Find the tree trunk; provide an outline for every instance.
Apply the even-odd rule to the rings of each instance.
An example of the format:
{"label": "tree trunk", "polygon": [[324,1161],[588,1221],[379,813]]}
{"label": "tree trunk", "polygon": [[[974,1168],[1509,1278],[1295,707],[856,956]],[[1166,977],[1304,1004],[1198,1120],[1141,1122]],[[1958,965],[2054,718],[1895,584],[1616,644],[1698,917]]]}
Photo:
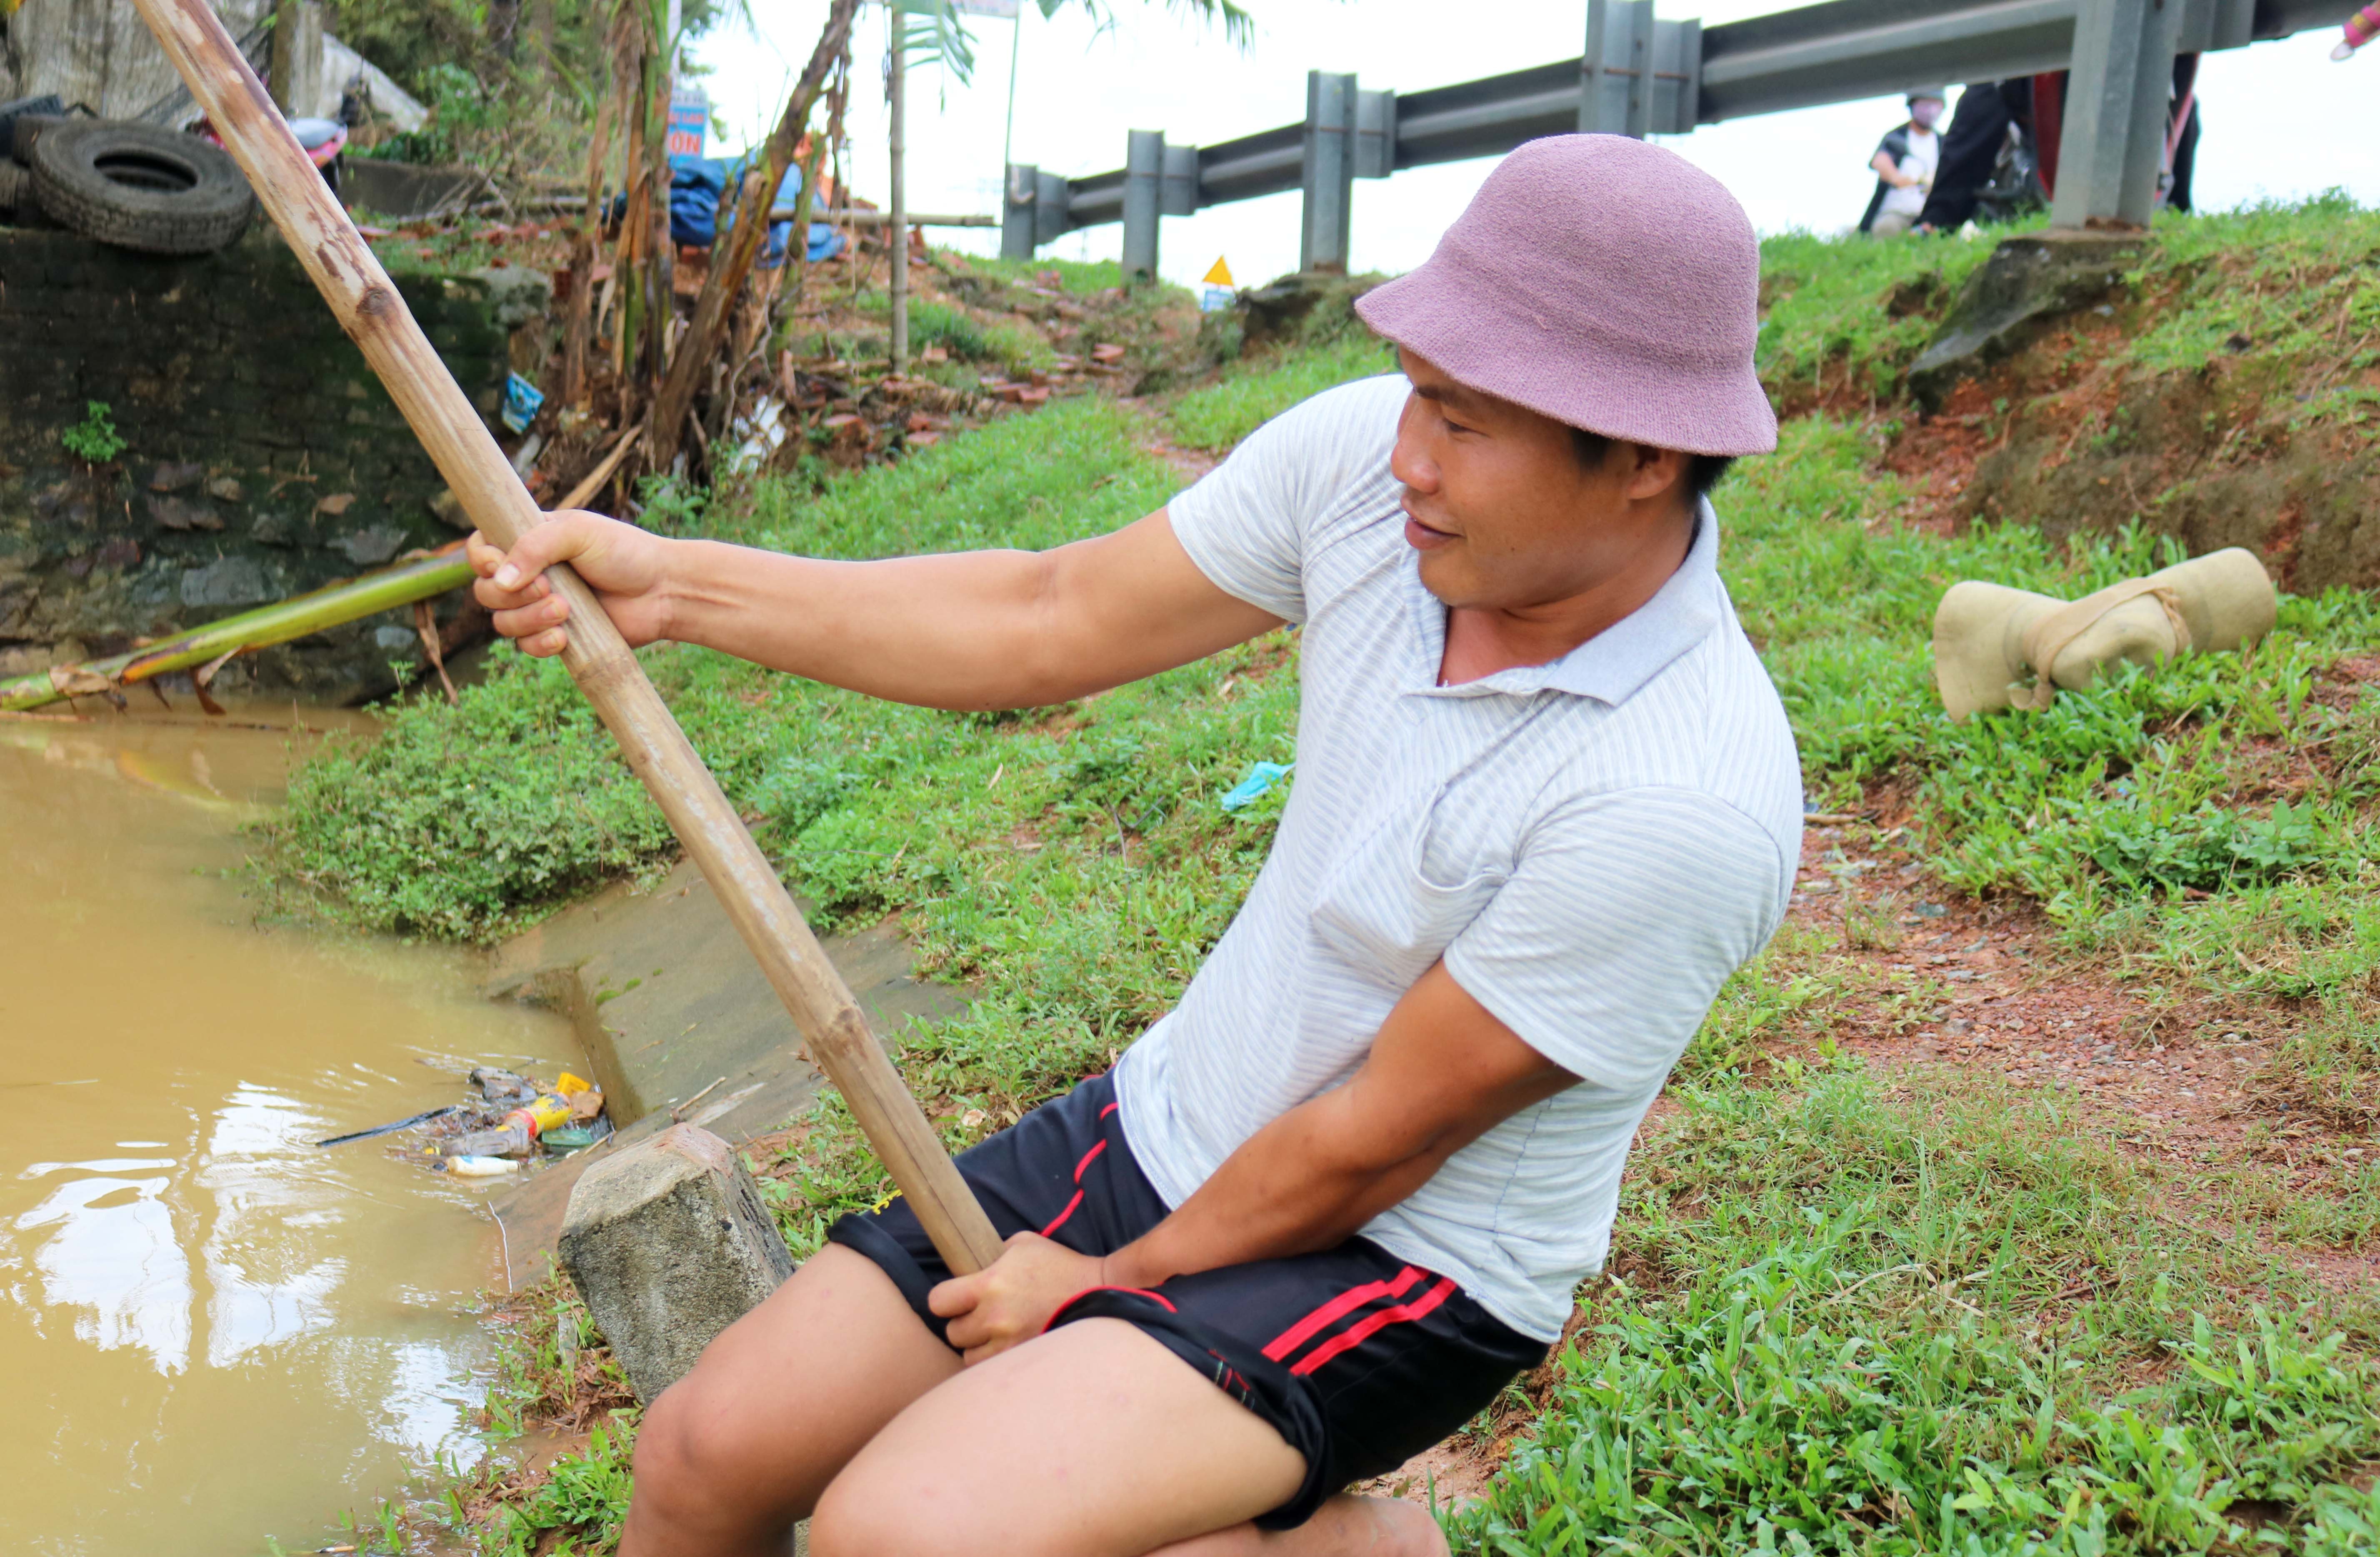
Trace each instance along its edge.
{"label": "tree trunk", "polygon": [[516,50],[520,6],[519,0],[489,0],[487,18],[487,30],[490,43],[500,55],[507,60],[514,59]]}
{"label": "tree trunk", "polygon": [[565,335],[562,404],[567,407],[581,405],[589,390],[588,359],[593,321],[594,283],[592,274],[602,225],[603,176],[617,103],[617,48],[607,47],[604,54],[605,78],[587,160],[586,194],[581,226],[573,245],[571,296]]}
{"label": "tree trunk", "polygon": [[[733,298],[741,290],[765,242],[769,211],[828,74],[846,43],[859,0],[833,0],[826,26],[769,142],[762,166],[747,168],[732,227],[713,248],[711,267],[647,425],[650,468],[666,468],[677,454],[702,364],[716,351]],[[808,212],[801,212],[797,229],[806,225]]]}
{"label": "tree trunk", "polygon": [[646,84],[648,223],[648,262],[644,271],[644,293],[647,299],[645,368],[648,383],[659,386],[667,367],[669,327],[674,317],[674,245],[670,222],[671,173],[667,147],[667,117],[672,91],[673,74],[665,40],[648,46]]}
{"label": "tree trunk", "polygon": [[906,73],[905,12],[887,6],[892,30],[889,72],[890,163],[888,214],[891,373],[897,378],[905,372],[908,358],[908,233],[905,195],[905,125]]}

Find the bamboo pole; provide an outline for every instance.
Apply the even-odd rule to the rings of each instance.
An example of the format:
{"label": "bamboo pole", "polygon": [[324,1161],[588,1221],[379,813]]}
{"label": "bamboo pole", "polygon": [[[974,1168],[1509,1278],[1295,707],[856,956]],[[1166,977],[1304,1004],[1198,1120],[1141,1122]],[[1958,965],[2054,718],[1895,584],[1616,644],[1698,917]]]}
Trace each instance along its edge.
{"label": "bamboo pole", "polygon": [[472,576],[457,541],[423,557],[198,627],[128,652],[55,668],[0,683],[0,710],[18,712],[79,696],[101,695],[177,671],[199,667],[237,653],[289,641],[348,621],[431,598],[467,584]]}
{"label": "bamboo pole", "polygon": [[[0,712],[16,712],[82,696],[103,695],[163,675],[310,635],[382,611],[426,602],[471,581],[470,570],[460,555],[465,542],[456,541],[390,567],[197,627],[126,653],[55,668],[0,683]],[[640,431],[640,424],[625,431],[591,472],[554,505],[554,511],[581,508],[609,482]]]}
{"label": "bamboo pole", "polygon": [[[1000,1240],[770,864],[673,718],[592,591],[565,566],[546,575],[572,609],[565,664],[621,746],[787,1008],[818,1063],[836,1087],[943,1259],[954,1271],[976,1271],[999,1256]],[[543,517],[298,142],[205,0],[134,0],[137,8],[346,332],[355,339],[477,526],[498,545],[510,547]]]}

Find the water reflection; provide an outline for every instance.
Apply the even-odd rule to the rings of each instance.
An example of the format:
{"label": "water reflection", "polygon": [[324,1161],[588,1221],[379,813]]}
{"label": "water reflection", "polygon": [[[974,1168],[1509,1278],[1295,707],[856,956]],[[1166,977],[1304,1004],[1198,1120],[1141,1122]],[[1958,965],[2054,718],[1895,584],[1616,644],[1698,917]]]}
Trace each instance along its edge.
{"label": "water reflection", "polygon": [[472,1459],[473,1372],[487,1363],[484,1336],[468,1314],[478,1290],[498,1277],[479,1187],[428,1175],[373,1142],[325,1151],[312,1141],[455,1099],[467,1065],[489,1060],[548,1068],[572,1052],[560,1022],[472,997],[474,964],[445,953],[334,944],[257,927],[239,890],[237,825],[273,799],[287,753],[284,734],[122,723],[39,729],[0,719],[0,942],[11,955],[0,999],[0,1369],[13,1394],[0,1419],[0,1551],[69,1557],[263,1551],[268,1533],[304,1550],[342,1508],[364,1512],[438,1455]]}
{"label": "water reflection", "polygon": [[42,1283],[41,1300],[51,1308],[74,1310],[75,1336],[103,1349],[130,1346],[145,1350],[162,1371],[177,1372],[188,1365],[193,1291],[188,1264],[163,1194],[170,1181],[164,1177],[128,1179],[103,1173],[62,1184],[38,1207],[15,1220],[19,1234],[56,1229],[37,1244],[33,1262]]}

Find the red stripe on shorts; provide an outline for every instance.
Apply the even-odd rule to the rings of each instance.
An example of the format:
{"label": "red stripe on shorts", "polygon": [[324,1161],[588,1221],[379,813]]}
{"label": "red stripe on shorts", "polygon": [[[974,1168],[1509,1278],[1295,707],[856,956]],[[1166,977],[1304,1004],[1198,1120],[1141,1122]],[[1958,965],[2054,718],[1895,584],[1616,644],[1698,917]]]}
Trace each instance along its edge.
{"label": "red stripe on shorts", "polygon": [[1039,1232],[1041,1236],[1050,1237],[1062,1226],[1081,1205],[1085,1198],[1085,1192],[1078,1188],[1064,1209]]}
{"label": "red stripe on shorts", "polygon": [[1264,1355],[1269,1360],[1281,1361],[1324,1329],[1355,1308],[1383,1296],[1400,1296],[1425,1274],[1419,1269],[1407,1264],[1394,1280],[1370,1283],[1351,1289],[1321,1306],[1282,1333],[1264,1349]]}
{"label": "red stripe on shorts", "polygon": [[1337,1356],[1358,1345],[1387,1325],[1421,1319],[1439,1306],[1455,1291],[1456,1283],[1451,1278],[1442,1278],[1427,1294],[1405,1304],[1376,1312],[1318,1347],[1292,1368],[1293,1376],[1309,1376]]}
{"label": "red stripe on shorts", "polygon": [[[1049,1237],[1072,1216],[1083,1202],[1086,1194],[1078,1188],[1074,1197],[1057,1217],[1041,1230],[1041,1236]],[[1092,1147],[1085,1155],[1074,1172],[1074,1182],[1080,1186],[1085,1172],[1106,1149],[1108,1142],[1103,1138]]]}

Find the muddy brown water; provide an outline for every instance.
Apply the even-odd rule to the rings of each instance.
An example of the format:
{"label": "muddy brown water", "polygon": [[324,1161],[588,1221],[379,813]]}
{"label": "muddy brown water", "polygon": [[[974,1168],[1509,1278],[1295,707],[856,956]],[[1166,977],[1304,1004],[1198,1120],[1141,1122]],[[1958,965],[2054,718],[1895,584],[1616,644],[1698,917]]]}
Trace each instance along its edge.
{"label": "muddy brown water", "polygon": [[[473,1312],[476,1295],[504,1280],[482,1186],[431,1175],[373,1142],[321,1150],[311,1141],[461,1099],[463,1072],[492,1060],[552,1071],[577,1052],[562,1019],[476,997],[478,966],[461,955],[256,929],[237,879],[240,822],[276,800],[297,734],[157,718],[54,723],[0,717],[0,1551],[78,1557],[237,1554],[316,1549],[342,1509],[362,1518],[440,1458],[468,1464],[482,1451],[472,1427],[492,1351]],[[288,726],[288,708],[234,720]],[[340,715],[298,716],[316,729]]]}

